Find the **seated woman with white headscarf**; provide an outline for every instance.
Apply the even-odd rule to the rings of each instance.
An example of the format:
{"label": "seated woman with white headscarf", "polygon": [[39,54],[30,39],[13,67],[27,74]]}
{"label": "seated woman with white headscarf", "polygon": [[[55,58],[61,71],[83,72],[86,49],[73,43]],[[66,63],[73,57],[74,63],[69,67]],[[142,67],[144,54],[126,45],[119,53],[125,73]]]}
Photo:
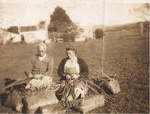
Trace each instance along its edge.
{"label": "seated woman with white headscarf", "polygon": [[31,74],[30,72],[29,77],[33,77],[33,79],[27,84],[25,88],[27,89],[36,90],[34,89],[39,89],[44,87],[45,88],[49,87],[52,82],[52,77],[49,76],[52,76],[53,71],[53,67],[54,61],[52,57],[47,55],[46,52],[46,44],[44,43],[40,43],[37,48],[38,52],[38,54],[33,56],[31,59]]}

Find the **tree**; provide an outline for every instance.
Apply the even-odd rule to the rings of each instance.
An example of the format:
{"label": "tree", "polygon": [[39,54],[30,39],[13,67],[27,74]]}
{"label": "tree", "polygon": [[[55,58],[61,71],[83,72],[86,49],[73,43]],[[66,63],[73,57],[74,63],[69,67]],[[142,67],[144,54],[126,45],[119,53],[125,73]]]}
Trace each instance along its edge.
{"label": "tree", "polygon": [[38,25],[39,29],[47,29],[47,25],[46,21],[40,21]]}
{"label": "tree", "polygon": [[149,3],[144,3],[146,4],[143,4],[139,6],[137,6],[129,10],[130,14],[140,19],[141,20],[140,24],[141,34],[142,36],[144,32],[143,22],[141,21],[149,21],[150,16],[149,9]]}
{"label": "tree", "polygon": [[66,39],[70,38],[68,39],[74,39],[76,35],[77,35],[79,31],[77,30],[80,28],[78,24],[74,23],[66,13],[66,11],[62,8],[59,6],[57,6],[54,11],[52,15],[49,17],[51,17],[50,22],[48,29],[49,32],[53,32],[64,33],[66,34],[64,35],[63,36],[64,41],[69,41]]}
{"label": "tree", "polygon": [[55,10],[51,16],[50,15],[51,18],[49,26],[49,31],[56,32],[58,32],[67,33],[69,29],[68,30],[69,26],[71,29],[73,25],[74,27],[74,24],[66,13],[64,9],[59,6],[58,5],[55,9]]}
{"label": "tree", "polygon": [[103,36],[103,30],[98,28],[98,29],[95,30],[95,35],[96,39],[102,38]]}
{"label": "tree", "polygon": [[149,3],[146,3],[139,6],[136,6],[129,10],[130,13],[136,17],[145,21],[148,21],[149,19],[150,14],[149,11]]}

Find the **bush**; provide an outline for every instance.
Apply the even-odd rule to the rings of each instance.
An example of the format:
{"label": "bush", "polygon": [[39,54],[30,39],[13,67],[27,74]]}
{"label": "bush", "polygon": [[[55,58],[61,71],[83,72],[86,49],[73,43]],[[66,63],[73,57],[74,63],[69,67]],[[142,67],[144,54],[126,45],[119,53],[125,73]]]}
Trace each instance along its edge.
{"label": "bush", "polygon": [[103,36],[103,30],[99,29],[96,29],[94,33],[95,33],[96,40],[97,39],[104,37]]}

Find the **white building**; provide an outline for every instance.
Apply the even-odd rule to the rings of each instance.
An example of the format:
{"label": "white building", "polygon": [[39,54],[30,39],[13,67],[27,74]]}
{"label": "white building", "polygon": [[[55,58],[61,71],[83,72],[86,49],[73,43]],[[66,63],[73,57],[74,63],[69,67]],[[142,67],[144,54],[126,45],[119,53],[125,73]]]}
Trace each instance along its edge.
{"label": "white building", "polygon": [[93,39],[93,32],[89,31],[85,31],[79,35],[75,38],[75,42],[84,41],[88,40],[89,39]]}
{"label": "white building", "polygon": [[49,40],[48,35],[47,25],[46,24],[44,25],[30,26],[22,26],[18,27],[19,34],[21,35],[26,43],[35,43],[41,41],[45,41],[46,43],[50,42],[47,40]]}

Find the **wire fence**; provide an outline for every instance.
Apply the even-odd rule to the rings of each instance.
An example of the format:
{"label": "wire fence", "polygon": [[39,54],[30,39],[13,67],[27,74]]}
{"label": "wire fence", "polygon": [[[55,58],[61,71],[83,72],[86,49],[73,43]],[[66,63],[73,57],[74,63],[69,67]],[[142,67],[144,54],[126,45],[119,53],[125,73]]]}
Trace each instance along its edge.
{"label": "wire fence", "polygon": [[50,39],[54,42],[71,42],[75,41],[75,38],[73,34],[67,33],[63,33],[53,32],[48,34],[49,38]]}

